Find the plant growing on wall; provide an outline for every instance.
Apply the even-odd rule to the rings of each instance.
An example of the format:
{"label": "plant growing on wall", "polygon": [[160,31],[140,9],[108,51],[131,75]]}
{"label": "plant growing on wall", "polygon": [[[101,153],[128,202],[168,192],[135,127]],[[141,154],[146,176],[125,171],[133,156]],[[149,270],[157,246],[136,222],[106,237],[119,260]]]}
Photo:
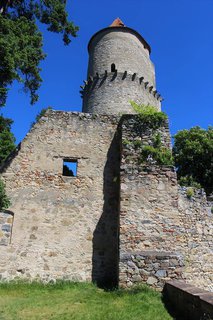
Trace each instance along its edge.
{"label": "plant growing on wall", "polygon": [[138,114],[139,118],[144,125],[145,127],[156,130],[157,129],[164,124],[168,117],[167,116],[164,112],[159,112],[156,108],[156,107],[149,105],[137,104],[136,102],[132,101],[130,101],[130,103],[134,111]]}
{"label": "plant growing on wall", "polygon": [[138,104],[133,101],[130,101],[131,106],[138,115],[138,118],[140,129],[145,132],[150,131],[151,136],[152,136],[150,145],[144,145],[143,141],[136,140],[132,141],[132,143],[136,149],[140,149],[141,157],[140,159],[141,163],[145,163],[163,165],[173,165],[173,159],[172,154],[170,148],[167,148],[162,145],[162,138],[160,132],[157,132],[159,128],[164,125],[167,120],[167,116],[164,112],[160,112],[153,106],[148,105]]}
{"label": "plant growing on wall", "polygon": [[162,146],[157,148],[149,145],[145,146],[143,146],[141,150],[141,162],[149,162],[154,164],[155,163],[161,165],[173,165],[173,160],[171,150]]}
{"label": "plant growing on wall", "polygon": [[10,201],[7,195],[6,194],[4,182],[0,179],[0,211],[9,207],[10,203]]}
{"label": "plant growing on wall", "polygon": [[37,115],[35,119],[36,120],[32,122],[30,126],[31,129],[45,114],[48,110],[52,110],[52,107],[50,106],[46,108],[43,108]]}

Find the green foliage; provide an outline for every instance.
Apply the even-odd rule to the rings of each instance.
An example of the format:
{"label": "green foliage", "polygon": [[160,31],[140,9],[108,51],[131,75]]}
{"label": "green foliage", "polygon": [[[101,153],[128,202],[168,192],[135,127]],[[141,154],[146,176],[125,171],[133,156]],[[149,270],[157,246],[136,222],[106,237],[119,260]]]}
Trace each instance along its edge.
{"label": "green foliage", "polygon": [[145,127],[156,130],[157,129],[164,124],[167,119],[167,115],[163,112],[159,112],[154,106],[146,105],[141,104],[141,105],[138,104],[133,101],[130,101],[130,103],[135,112],[137,113],[139,118]]}
{"label": "green foliage", "polygon": [[142,145],[142,141],[137,139],[135,140],[133,140],[133,144],[135,147],[136,148],[140,148]]}
{"label": "green foliage", "polygon": [[71,36],[75,37],[78,29],[73,23],[68,21],[66,9],[66,0],[45,0],[41,1],[33,0],[5,0],[0,2],[0,68],[1,72],[0,79],[0,106],[4,106],[6,102],[9,87],[15,79],[23,84],[23,91],[30,92],[31,98],[31,104],[34,104],[38,99],[37,91],[41,84],[42,80],[40,76],[40,69],[39,64],[45,57],[42,47],[42,35],[39,31],[37,25],[37,21],[46,24],[49,31],[55,32],[63,34],[63,40],[65,45],[69,44]]}
{"label": "green foliage", "polygon": [[186,192],[187,198],[191,199],[194,195],[194,189],[190,187],[191,188],[188,188]]}
{"label": "green foliage", "polygon": [[31,124],[31,128],[43,117],[48,110],[52,110],[52,107],[48,106],[50,107],[44,108],[37,114],[35,121],[34,120]]}
{"label": "green foliage", "polygon": [[199,189],[202,188],[200,184],[195,181],[192,176],[183,176],[185,177],[180,177],[179,181],[178,181],[181,186],[192,187]]}
{"label": "green foliage", "polygon": [[187,130],[182,130],[177,133],[174,137],[174,143],[173,152],[175,163],[177,170],[178,179],[184,178],[189,181],[191,179],[196,182],[200,184],[205,190],[208,195],[213,191],[213,131],[213,127],[210,127],[206,130],[197,126]]}
{"label": "green foliage", "polygon": [[125,145],[131,144],[131,142],[127,139],[123,139],[122,143]]}
{"label": "green foliage", "polygon": [[153,161],[160,165],[173,165],[173,159],[172,154],[170,149],[164,147],[158,148],[153,147],[155,146],[146,145],[148,146],[144,146],[141,151],[141,160],[142,162],[146,162]]}
{"label": "green foliage", "polygon": [[10,201],[6,194],[5,187],[5,186],[2,180],[0,178],[0,211],[9,207],[10,203]]}
{"label": "green foliage", "polygon": [[15,138],[13,134],[10,130],[11,130],[11,126],[13,122],[11,119],[5,118],[1,115],[0,116],[0,166],[2,165],[4,161],[7,157],[15,148]]}
{"label": "green foliage", "polygon": [[153,290],[146,286],[139,286],[126,290],[122,289],[118,290],[108,291],[103,290],[90,283],[73,283],[60,281],[55,284],[49,284],[33,283],[29,284],[21,282],[17,283],[0,283],[0,302],[1,318],[6,319],[15,320],[19,319],[24,320],[45,320],[43,319],[66,320],[71,319],[80,320],[84,319],[91,320],[131,320],[135,319],[152,320],[168,320],[172,318],[167,311],[161,299],[161,294]]}
{"label": "green foliage", "polygon": [[156,148],[161,148],[162,144],[161,139],[161,134],[160,133],[156,133],[153,138],[153,146]]}
{"label": "green foliage", "polygon": [[146,132],[148,128],[152,130],[152,141],[151,145],[143,145],[142,140],[133,140],[132,144],[135,148],[140,149],[141,155],[140,161],[143,163],[146,163],[162,165],[173,165],[173,160],[171,150],[162,146],[162,138],[160,132],[156,132],[160,127],[164,125],[167,120],[167,116],[164,112],[160,112],[153,106],[148,105],[138,104],[133,101],[130,101],[131,105],[134,110],[138,115],[139,124],[137,125],[140,127],[139,132],[143,131]]}

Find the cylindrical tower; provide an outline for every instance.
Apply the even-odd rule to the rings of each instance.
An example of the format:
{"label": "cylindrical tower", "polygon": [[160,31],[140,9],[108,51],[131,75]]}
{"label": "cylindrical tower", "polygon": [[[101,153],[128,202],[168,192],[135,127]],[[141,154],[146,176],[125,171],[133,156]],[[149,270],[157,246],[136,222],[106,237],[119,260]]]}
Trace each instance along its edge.
{"label": "cylindrical tower", "polygon": [[148,44],[139,33],[134,30],[124,26],[124,25],[118,17],[110,27],[98,31],[90,40],[88,46],[89,55],[88,78],[82,91],[83,99],[83,112],[107,114],[130,113],[134,113],[129,101],[132,100],[141,104],[147,104],[155,106],[160,110],[161,98],[155,88],[155,75],[154,66],[149,57],[151,49]]}

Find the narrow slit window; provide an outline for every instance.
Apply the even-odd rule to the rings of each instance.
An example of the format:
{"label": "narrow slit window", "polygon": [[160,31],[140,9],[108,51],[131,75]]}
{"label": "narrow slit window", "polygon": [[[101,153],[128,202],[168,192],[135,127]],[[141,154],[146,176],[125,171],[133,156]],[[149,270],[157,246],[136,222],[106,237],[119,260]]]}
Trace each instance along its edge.
{"label": "narrow slit window", "polygon": [[64,159],[63,162],[63,176],[65,176],[76,177],[77,175],[77,160],[71,159]]}
{"label": "narrow slit window", "polygon": [[112,64],[111,65],[111,72],[115,72],[116,71],[116,67],[114,63]]}

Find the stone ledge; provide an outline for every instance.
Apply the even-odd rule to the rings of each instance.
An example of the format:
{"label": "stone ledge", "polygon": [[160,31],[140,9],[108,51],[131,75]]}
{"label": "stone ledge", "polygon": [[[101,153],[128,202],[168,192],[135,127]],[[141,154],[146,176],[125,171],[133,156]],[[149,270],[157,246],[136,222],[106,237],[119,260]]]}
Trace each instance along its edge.
{"label": "stone ledge", "polygon": [[168,306],[172,307],[173,311],[181,317],[180,319],[191,320],[198,320],[202,319],[205,320],[209,320],[213,319],[213,292],[208,292],[196,287],[184,282],[184,281],[171,280],[166,283],[164,287],[163,292],[165,302]]}
{"label": "stone ledge", "polygon": [[134,255],[135,256],[152,257],[156,257],[162,259],[166,259],[174,257],[174,258],[178,257],[178,254],[174,252],[158,251],[148,251],[149,250],[145,251],[131,252],[121,253],[120,257],[120,261],[125,261],[129,259]]}

